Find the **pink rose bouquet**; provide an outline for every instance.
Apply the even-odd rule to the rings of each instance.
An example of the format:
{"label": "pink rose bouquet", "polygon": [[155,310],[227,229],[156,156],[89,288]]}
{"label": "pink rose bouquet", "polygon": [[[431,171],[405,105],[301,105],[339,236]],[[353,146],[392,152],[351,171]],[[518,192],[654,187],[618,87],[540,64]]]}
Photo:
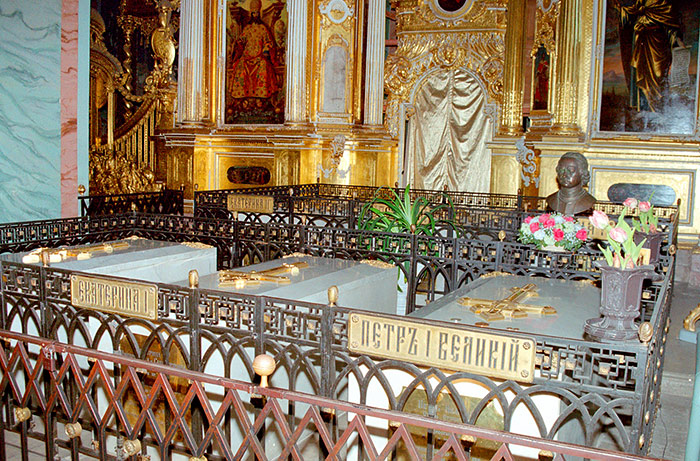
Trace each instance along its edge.
{"label": "pink rose bouquet", "polygon": [[607,247],[599,246],[605,257],[608,265],[620,268],[632,268],[637,266],[641,249],[647,239],[635,245],[633,237],[634,231],[624,219],[626,207],[620,215],[617,223],[611,221],[606,214],[595,209],[590,219],[591,224],[595,227],[602,230],[606,233]]}
{"label": "pink rose bouquet", "polygon": [[631,210],[638,209],[638,218],[633,218],[632,223],[635,230],[649,234],[658,232],[658,218],[654,215],[653,206],[649,201],[639,201],[635,198],[629,197],[622,203],[625,207]]}
{"label": "pink rose bouquet", "polygon": [[570,216],[565,216],[558,213],[546,213],[539,215],[526,217],[519,230],[518,240],[523,243],[530,244],[534,244],[540,249],[547,246],[556,246],[571,251],[578,249],[588,238],[587,230]]}

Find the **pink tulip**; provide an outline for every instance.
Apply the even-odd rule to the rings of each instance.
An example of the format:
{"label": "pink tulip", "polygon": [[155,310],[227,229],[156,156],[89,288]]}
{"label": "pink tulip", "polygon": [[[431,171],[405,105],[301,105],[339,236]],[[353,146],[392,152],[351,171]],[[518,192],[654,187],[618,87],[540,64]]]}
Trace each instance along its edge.
{"label": "pink tulip", "polygon": [[533,234],[534,233],[540,228],[539,224],[540,223],[535,221],[535,222],[530,223],[530,230]]}
{"label": "pink tulip", "polygon": [[627,198],[623,203],[624,206],[633,209],[637,207],[638,203],[639,203],[637,199],[635,198],[629,197],[631,198]]}
{"label": "pink tulip", "polygon": [[571,216],[564,216],[564,221],[569,222],[573,222],[574,220],[575,219]]}
{"label": "pink tulip", "polygon": [[595,227],[599,229],[604,229],[608,226],[609,222],[609,218],[605,213],[598,210],[594,210],[592,215],[590,219],[591,224]]}
{"label": "pink tulip", "polygon": [[576,234],[576,238],[583,241],[587,239],[587,230],[585,229],[579,229]]}
{"label": "pink tulip", "polygon": [[650,210],[651,206],[650,202],[646,201],[641,201],[643,202],[639,202],[639,211],[642,212],[647,212]]}
{"label": "pink tulip", "polygon": [[532,221],[533,217],[529,216],[525,218],[524,223],[528,224]]}
{"label": "pink tulip", "polygon": [[555,220],[551,218],[544,222],[544,227],[547,228],[551,228],[555,226],[556,224]]}
{"label": "pink tulip", "polygon": [[550,219],[550,214],[543,214],[539,216],[539,222],[544,224],[546,221]]}
{"label": "pink tulip", "polygon": [[618,254],[619,253],[614,253],[613,256],[613,267],[615,267],[619,268],[621,265],[620,258]]}
{"label": "pink tulip", "polygon": [[615,227],[610,230],[609,234],[609,238],[619,243],[624,243],[628,236],[626,231],[618,227]]}
{"label": "pink tulip", "polygon": [[553,236],[555,241],[557,242],[561,241],[564,237],[564,233],[563,230],[559,229],[554,229],[553,232]]}

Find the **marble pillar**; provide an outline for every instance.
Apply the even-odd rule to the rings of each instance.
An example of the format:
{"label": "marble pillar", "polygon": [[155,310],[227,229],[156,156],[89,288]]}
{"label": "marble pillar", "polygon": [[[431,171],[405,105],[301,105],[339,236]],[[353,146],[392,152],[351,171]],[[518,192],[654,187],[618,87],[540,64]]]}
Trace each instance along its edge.
{"label": "marble pillar", "polygon": [[78,203],[77,198],[78,192],[78,135],[77,131],[78,109],[78,74],[79,0],[63,0],[62,5],[61,32],[61,60],[60,99],[61,121],[61,138],[60,143],[61,157],[60,181],[61,215],[65,217],[78,215]]}
{"label": "marble pillar", "polygon": [[60,217],[61,212],[61,124],[61,36],[62,0],[3,0],[0,4],[0,222],[9,222]]}

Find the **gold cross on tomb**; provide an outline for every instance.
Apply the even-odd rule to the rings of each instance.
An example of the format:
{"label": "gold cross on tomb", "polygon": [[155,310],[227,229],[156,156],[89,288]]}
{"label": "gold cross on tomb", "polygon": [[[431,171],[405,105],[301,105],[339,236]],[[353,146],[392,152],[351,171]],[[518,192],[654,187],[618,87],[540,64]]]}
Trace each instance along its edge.
{"label": "gold cross on tomb", "polygon": [[26,264],[32,264],[42,262],[42,253],[44,253],[48,259],[47,262],[52,263],[58,263],[73,258],[80,260],[90,259],[93,254],[101,252],[110,254],[117,250],[128,248],[129,242],[118,241],[120,242],[105,243],[80,246],[69,249],[63,248],[56,249],[48,248],[40,248],[33,250],[23,257],[22,262]]}
{"label": "gold cross on tomb", "polygon": [[512,293],[508,296],[499,300],[490,300],[465,297],[458,300],[461,305],[468,306],[471,311],[488,321],[492,321],[503,320],[507,318],[522,318],[526,317],[531,313],[536,313],[542,315],[552,315],[557,313],[556,309],[551,306],[540,306],[521,303],[521,301],[529,297],[538,297],[538,289],[535,284],[530,283],[520,287],[515,287],[511,288]]}
{"label": "gold cross on tomb", "polygon": [[271,282],[279,284],[286,284],[291,282],[288,276],[280,275],[288,273],[292,275],[297,275],[300,269],[308,267],[308,263],[304,262],[297,262],[293,263],[285,263],[280,266],[260,271],[254,271],[246,272],[234,270],[223,270],[219,271],[219,287],[233,287],[241,289],[247,286],[254,286],[258,285],[262,282]]}

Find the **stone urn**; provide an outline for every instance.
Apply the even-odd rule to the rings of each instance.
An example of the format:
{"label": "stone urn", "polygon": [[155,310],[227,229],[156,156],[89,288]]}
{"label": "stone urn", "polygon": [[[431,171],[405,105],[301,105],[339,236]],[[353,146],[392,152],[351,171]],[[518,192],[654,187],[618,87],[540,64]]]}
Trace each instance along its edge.
{"label": "stone urn", "polygon": [[600,318],[585,320],[584,331],[595,339],[602,341],[623,341],[637,338],[639,326],[635,324],[635,319],[639,317],[642,286],[644,279],[660,280],[661,276],[654,271],[654,266],[650,265],[639,266],[629,269],[616,268],[608,265],[603,261],[596,261],[594,264],[601,269],[601,295]]}
{"label": "stone urn", "polygon": [[635,244],[639,244],[642,240],[646,239],[643,248],[648,248],[650,251],[649,263],[655,266],[659,259],[661,245],[663,242],[665,234],[660,232],[650,233],[646,233],[638,231],[635,231],[633,237]]}

